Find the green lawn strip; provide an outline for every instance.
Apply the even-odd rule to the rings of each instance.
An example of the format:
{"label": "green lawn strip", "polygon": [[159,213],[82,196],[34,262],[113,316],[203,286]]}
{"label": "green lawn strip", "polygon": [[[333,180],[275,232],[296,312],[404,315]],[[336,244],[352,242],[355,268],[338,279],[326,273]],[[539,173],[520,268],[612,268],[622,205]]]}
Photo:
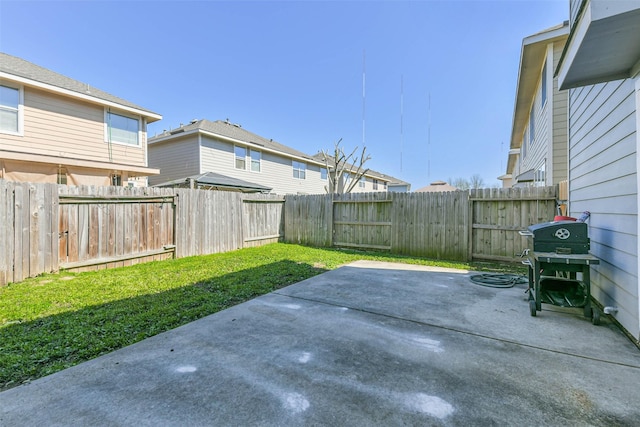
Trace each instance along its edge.
{"label": "green lawn strip", "polygon": [[472,264],[438,261],[377,253],[314,248],[285,244],[273,244],[225,253],[142,264],[129,267],[74,274],[69,273],[49,274],[0,288],[0,391],[55,372],[115,350],[272,291],[360,259],[407,263],[467,269],[514,272],[514,267],[491,264]]}

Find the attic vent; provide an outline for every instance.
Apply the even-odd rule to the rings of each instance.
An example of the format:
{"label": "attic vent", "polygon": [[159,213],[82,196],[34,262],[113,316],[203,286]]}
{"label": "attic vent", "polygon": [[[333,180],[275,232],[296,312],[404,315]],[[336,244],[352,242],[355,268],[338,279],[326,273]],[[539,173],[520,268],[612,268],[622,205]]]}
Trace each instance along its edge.
{"label": "attic vent", "polygon": [[173,135],[184,132],[184,128],[180,128],[178,129],[177,129],[170,131],[170,134]]}
{"label": "attic vent", "polygon": [[194,119],[190,121],[190,124],[194,124],[198,122],[198,119]]}

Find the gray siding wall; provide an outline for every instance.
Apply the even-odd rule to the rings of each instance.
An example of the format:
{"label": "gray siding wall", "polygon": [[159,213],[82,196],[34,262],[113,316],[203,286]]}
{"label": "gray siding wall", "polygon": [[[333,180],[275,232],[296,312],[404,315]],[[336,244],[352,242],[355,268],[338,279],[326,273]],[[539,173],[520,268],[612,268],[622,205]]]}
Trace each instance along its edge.
{"label": "gray siding wall", "polygon": [[[247,157],[247,170],[235,169],[235,162],[234,143],[206,136],[202,136],[200,140],[201,148],[201,172],[214,172],[271,187],[274,194],[326,194],[327,180],[321,179],[320,170],[323,166],[313,163],[306,163],[306,179],[298,179],[293,177],[292,159],[275,153],[261,151],[261,168],[260,172],[251,171],[249,167],[250,162]],[[381,180],[377,190],[373,190],[373,179],[367,176],[364,189],[356,185],[352,192],[359,192],[386,191]]]}
{"label": "gray siding wall", "polygon": [[182,139],[174,140],[169,143],[159,142],[148,145],[149,167],[160,168],[160,174],[156,176],[149,176],[149,185],[155,185],[182,178],[200,173],[200,166],[197,136],[193,135]]}
{"label": "gray siding wall", "polygon": [[[306,163],[306,179],[298,179],[293,177],[292,159],[272,153],[261,151],[261,172],[254,172],[248,169],[242,170],[235,168],[234,143],[220,140],[205,136],[201,136],[201,162],[202,172],[214,172],[271,187],[274,194],[324,194],[326,181],[320,179],[320,166],[310,163]],[[247,158],[247,169],[250,163]]]}
{"label": "gray siding wall", "polygon": [[601,259],[601,264],[592,268],[592,291],[595,298],[605,306],[615,306],[619,308],[616,318],[636,339],[640,339],[638,280],[638,225],[637,122],[635,84],[632,78],[572,89],[569,94],[570,144],[569,148],[570,174],[570,215],[577,216],[584,211],[590,211],[589,230],[591,241],[591,252]]}

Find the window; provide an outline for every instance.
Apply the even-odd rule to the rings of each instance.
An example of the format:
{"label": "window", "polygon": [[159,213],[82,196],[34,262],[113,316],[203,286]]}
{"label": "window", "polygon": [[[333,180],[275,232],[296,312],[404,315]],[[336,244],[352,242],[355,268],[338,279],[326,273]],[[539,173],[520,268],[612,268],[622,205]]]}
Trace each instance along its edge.
{"label": "window", "polygon": [[373,182],[373,190],[378,190],[378,185],[379,183],[377,179],[374,179]]}
{"label": "window", "polygon": [[0,85],[0,132],[21,135],[22,133],[22,98],[23,94],[21,89]]}
{"label": "window", "polygon": [[383,190],[386,191],[387,191],[388,187],[388,184],[385,180],[383,183]]}
{"label": "window", "polygon": [[296,160],[292,161],[293,171],[293,177],[299,179],[306,179],[306,164],[301,162],[295,161]]}
{"label": "window", "polygon": [[364,176],[360,178],[359,183],[359,187],[361,188],[365,188],[366,186],[366,179]]}
{"label": "window", "polygon": [[529,143],[532,144],[534,143],[535,135],[535,112],[533,107],[530,113],[529,132]]}
{"label": "window", "polygon": [[122,178],[120,174],[113,174],[111,177],[111,185],[114,186],[122,186]]}
{"label": "window", "polygon": [[260,151],[250,150],[251,166],[251,171],[256,172],[260,172],[261,168],[261,153]]}
{"label": "window", "polygon": [[138,119],[133,118],[107,111],[106,114],[106,141],[131,145],[139,145],[139,135],[140,123]]}
{"label": "window", "polygon": [[57,178],[57,184],[62,185],[67,185],[67,173],[66,168],[62,167],[58,167]]}
{"label": "window", "polygon": [[244,147],[235,146],[234,148],[235,156],[235,168],[245,170],[246,168],[246,159],[247,149]]}
{"label": "window", "polygon": [[534,178],[534,186],[538,187],[543,186],[545,185],[546,181],[546,162],[545,162],[536,170]]}
{"label": "window", "polygon": [[328,176],[327,169],[325,168],[320,168],[320,173],[322,181],[323,180],[327,180]]}
{"label": "window", "polygon": [[544,106],[546,101],[547,95],[547,69],[546,64],[547,66],[546,60],[545,62],[542,71],[541,95],[541,105]]}

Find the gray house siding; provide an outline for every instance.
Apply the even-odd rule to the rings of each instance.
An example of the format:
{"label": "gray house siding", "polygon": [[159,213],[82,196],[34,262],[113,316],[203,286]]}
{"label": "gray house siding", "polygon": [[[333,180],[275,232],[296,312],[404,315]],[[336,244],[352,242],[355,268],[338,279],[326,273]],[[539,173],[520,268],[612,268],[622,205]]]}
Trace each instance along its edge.
{"label": "gray house siding", "polygon": [[306,163],[306,179],[298,179],[293,177],[292,158],[261,150],[257,147],[247,147],[261,152],[261,164],[259,172],[249,170],[249,159],[247,159],[247,168],[243,170],[235,168],[235,156],[233,143],[201,135],[201,146],[200,150],[201,160],[201,173],[210,171],[265,185],[272,188],[272,192],[279,194],[318,193],[325,193],[324,186],[327,182],[320,179],[320,166],[300,160],[300,162]]}
{"label": "gray house siding", "polygon": [[189,136],[183,139],[175,140],[170,143],[165,143],[161,142],[150,144],[148,150],[149,164],[156,168],[160,168],[160,175],[149,177],[149,185],[155,185],[182,178],[200,173],[200,169],[197,136]]}
{"label": "gray house siding", "polygon": [[570,175],[570,215],[577,216],[584,211],[590,211],[589,230],[591,241],[591,252],[601,259],[601,264],[592,268],[592,291],[595,298],[605,306],[614,306],[618,308],[617,321],[638,340],[640,336],[638,293],[638,187],[637,164],[637,98],[634,79],[625,79],[569,90],[569,104],[570,144],[569,149]]}

